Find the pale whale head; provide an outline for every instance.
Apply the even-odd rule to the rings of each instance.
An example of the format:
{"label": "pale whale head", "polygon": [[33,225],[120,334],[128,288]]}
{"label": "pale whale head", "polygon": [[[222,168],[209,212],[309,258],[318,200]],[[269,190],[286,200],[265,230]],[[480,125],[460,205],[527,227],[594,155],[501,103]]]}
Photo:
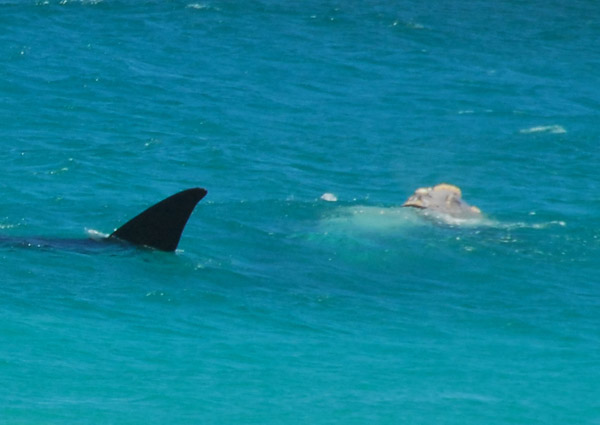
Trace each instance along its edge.
{"label": "pale whale head", "polygon": [[462,194],[459,187],[449,184],[443,183],[432,187],[420,188],[415,191],[402,206],[430,210],[443,214],[447,214],[453,217],[462,218],[475,218],[481,216],[481,212],[479,208],[470,205],[462,200]]}

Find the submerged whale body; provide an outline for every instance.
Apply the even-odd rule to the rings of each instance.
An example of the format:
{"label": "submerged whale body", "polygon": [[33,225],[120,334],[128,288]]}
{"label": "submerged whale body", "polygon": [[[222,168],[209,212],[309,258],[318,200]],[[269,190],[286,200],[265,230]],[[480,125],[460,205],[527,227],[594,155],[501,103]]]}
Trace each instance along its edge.
{"label": "submerged whale body", "polygon": [[124,224],[108,236],[91,239],[62,239],[39,237],[0,237],[0,243],[6,245],[44,247],[63,249],[87,250],[111,244],[141,246],[169,252],[175,251],[177,247],[186,224],[197,203],[208,193],[204,188],[192,188],[177,193],[150,207]]}
{"label": "submerged whale body", "polygon": [[459,187],[449,184],[443,183],[432,187],[419,188],[408,199],[402,206],[405,207],[411,207],[431,211],[441,214],[445,214],[455,218],[477,218],[481,217],[481,213],[480,209],[465,202],[462,198],[462,193]]}

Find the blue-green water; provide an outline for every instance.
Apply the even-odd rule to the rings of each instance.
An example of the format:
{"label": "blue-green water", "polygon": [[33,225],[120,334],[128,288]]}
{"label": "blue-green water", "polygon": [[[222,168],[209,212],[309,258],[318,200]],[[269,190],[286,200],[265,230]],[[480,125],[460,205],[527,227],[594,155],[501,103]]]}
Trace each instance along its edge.
{"label": "blue-green water", "polygon": [[[10,236],[86,237],[88,229],[107,233],[149,205],[183,188],[201,186],[210,191],[190,219],[177,253],[111,250],[96,253],[51,249],[0,247],[0,424],[600,424],[600,46],[600,5],[596,0],[551,1],[322,1],[278,2],[274,0],[0,1],[1,233]],[[487,218],[477,223],[434,223],[398,206],[417,188],[441,182],[459,184],[467,201],[482,208]],[[325,193],[335,194],[337,203],[319,199]]]}

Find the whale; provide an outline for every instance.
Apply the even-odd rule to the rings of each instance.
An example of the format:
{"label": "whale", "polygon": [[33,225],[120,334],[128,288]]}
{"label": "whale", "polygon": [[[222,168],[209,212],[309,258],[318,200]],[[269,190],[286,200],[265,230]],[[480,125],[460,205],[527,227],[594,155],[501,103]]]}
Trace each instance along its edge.
{"label": "whale", "polygon": [[203,188],[190,188],[174,194],[149,207],[119,227],[108,235],[97,234],[93,237],[73,239],[65,238],[4,236],[0,236],[0,245],[7,246],[48,248],[88,251],[108,247],[143,247],[168,252],[172,252],[176,250],[187,222],[198,202],[206,196],[207,190]]}
{"label": "whale", "polygon": [[454,218],[465,219],[473,219],[480,218],[482,214],[479,208],[468,203],[462,199],[462,190],[457,186],[446,183],[441,183],[431,187],[423,187],[419,188],[404,202],[403,207],[408,207],[446,215]]}

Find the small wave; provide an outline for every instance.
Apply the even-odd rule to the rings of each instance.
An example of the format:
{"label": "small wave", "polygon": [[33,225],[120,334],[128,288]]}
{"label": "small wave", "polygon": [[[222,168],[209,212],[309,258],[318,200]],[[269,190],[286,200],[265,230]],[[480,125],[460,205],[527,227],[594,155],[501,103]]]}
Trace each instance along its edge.
{"label": "small wave", "polygon": [[88,237],[94,240],[100,240],[108,238],[111,235],[92,229],[86,229],[86,234],[87,232]]}
{"label": "small wave", "polygon": [[494,110],[488,109],[476,111],[477,110],[468,109],[464,109],[466,110],[460,110],[457,112],[459,116],[460,115],[466,115],[479,114],[484,113],[489,114],[494,112]]}
{"label": "small wave", "polygon": [[145,297],[150,300],[162,303],[171,303],[174,301],[171,295],[165,292],[159,290],[156,290],[146,293]]}
{"label": "small wave", "polygon": [[544,133],[559,134],[563,134],[567,132],[565,128],[559,125],[552,125],[548,126],[537,126],[525,129],[521,129],[520,132],[521,134]]}
{"label": "small wave", "polygon": [[69,168],[67,167],[62,167],[62,168],[54,170],[49,171],[48,173],[51,175],[55,175],[62,174],[69,171]]}
{"label": "small wave", "polygon": [[70,0],[59,0],[55,2],[51,2],[50,0],[41,0],[36,2],[36,6],[48,6],[52,4],[53,3],[58,4],[62,6],[67,5],[70,3],[79,3],[83,5],[95,5],[99,4],[103,2],[103,0],[74,0],[76,1]]}
{"label": "small wave", "polygon": [[212,7],[206,4],[198,3],[191,3],[186,6],[186,8],[187,8],[199,10],[208,10],[213,9]]}
{"label": "small wave", "polygon": [[406,21],[396,20],[390,25],[393,27],[401,26],[404,27],[411,29],[420,30],[425,29],[425,25],[412,21]]}
{"label": "small wave", "polygon": [[544,229],[552,227],[564,227],[568,224],[564,221],[560,220],[552,220],[552,221],[536,223],[516,222],[494,222],[494,227],[502,228],[507,230],[516,229]]}

